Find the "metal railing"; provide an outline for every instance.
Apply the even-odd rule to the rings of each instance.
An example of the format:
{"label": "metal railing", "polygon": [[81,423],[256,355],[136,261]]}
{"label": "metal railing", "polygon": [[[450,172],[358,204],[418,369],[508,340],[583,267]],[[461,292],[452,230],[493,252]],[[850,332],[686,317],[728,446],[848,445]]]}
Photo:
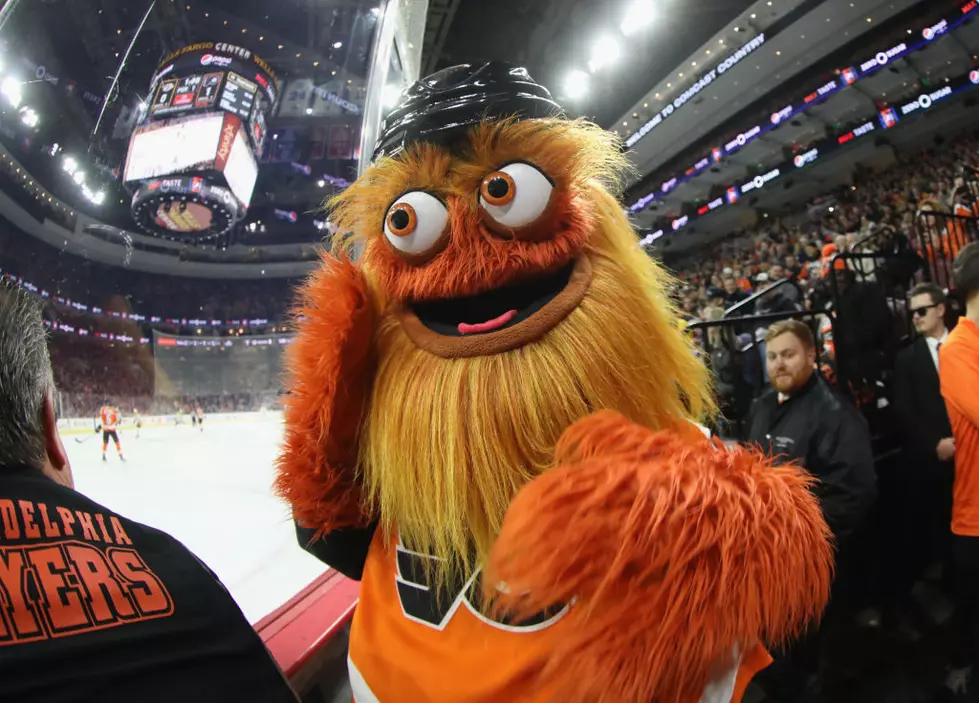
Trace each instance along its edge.
{"label": "metal railing", "polygon": [[955,256],[965,245],[979,240],[979,220],[974,216],[959,215],[932,211],[919,212],[915,228],[915,243],[917,251],[925,263],[925,276],[927,280],[949,289],[953,287],[952,268]]}

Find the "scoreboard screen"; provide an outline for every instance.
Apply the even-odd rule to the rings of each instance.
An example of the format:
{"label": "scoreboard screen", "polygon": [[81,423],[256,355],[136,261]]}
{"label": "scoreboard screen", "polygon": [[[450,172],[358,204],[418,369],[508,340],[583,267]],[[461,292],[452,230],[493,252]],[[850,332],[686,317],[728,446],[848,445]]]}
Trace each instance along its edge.
{"label": "scoreboard screen", "polygon": [[222,233],[244,217],[252,198],[258,173],[257,158],[263,151],[269,113],[276,107],[280,84],[272,67],[248,49],[225,43],[203,42],[178,49],[161,62],[150,84],[150,105],[142,122],[131,134],[123,181],[137,185],[131,209],[135,222],[148,231],[171,237],[175,235],[211,236]]}

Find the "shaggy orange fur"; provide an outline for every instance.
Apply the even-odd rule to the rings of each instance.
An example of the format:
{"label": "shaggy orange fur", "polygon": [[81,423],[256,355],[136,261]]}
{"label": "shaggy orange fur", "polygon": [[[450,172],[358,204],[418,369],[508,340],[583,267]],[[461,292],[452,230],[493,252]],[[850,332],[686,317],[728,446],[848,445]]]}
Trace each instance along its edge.
{"label": "shaggy orange fur", "polygon": [[[557,700],[563,703],[627,702],[696,703],[714,671],[730,664],[734,645],[746,650],[760,640],[771,646],[791,637],[818,618],[828,599],[832,565],[829,531],[809,487],[813,479],[796,467],[777,467],[751,449],[728,450],[668,432],[651,432],[608,410],[573,424],[562,436],[555,453],[559,467],[531,481],[513,500],[490,558],[485,584],[498,609],[526,617],[554,603],[576,601],[569,616],[576,623],[542,676],[560,686]],[[506,595],[497,594],[490,584],[506,583]]]}
{"label": "shaggy orange fur", "polygon": [[[439,559],[430,576],[435,587],[487,564],[487,583],[506,582],[510,593],[495,605],[526,617],[556,603],[575,602],[568,616],[574,623],[544,672],[563,703],[696,703],[711,674],[730,664],[734,650],[788,638],[818,616],[827,600],[831,566],[828,532],[805,473],[795,468],[776,468],[752,450],[716,451],[687,420],[713,411],[708,377],[686,338],[673,327],[665,273],[641,251],[620,205],[600,183],[614,180],[626,163],[610,134],[581,122],[532,120],[491,123],[472,130],[469,146],[454,154],[426,144],[374,166],[335,201],[332,216],[342,231],[366,241],[362,268],[329,258],[302,290],[298,341],[290,348],[291,394],[277,486],[299,520],[327,532],[377,519],[382,534],[398,535],[413,549]],[[590,258],[593,277],[580,305],[537,341],[496,355],[442,358],[414,345],[392,312],[397,302],[471,294],[554,268],[580,255]],[[492,236],[478,216],[478,187],[483,177],[509,161],[530,159],[554,180],[557,193],[553,239],[539,243]],[[448,204],[452,232],[445,249],[423,264],[411,264],[396,254],[383,235],[383,218],[390,203],[408,188],[429,190]]]}
{"label": "shaggy orange fur", "polygon": [[[613,181],[625,166],[610,134],[588,123],[556,120],[532,120],[520,122],[502,121],[479,126],[471,133],[467,151],[455,158],[439,147],[426,144],[413,146],[395,159],[383,160],[331,203],[331,217],[340,229],[366,241],[364,263],[385,295],[396,301],[433,299],[470,295],[557,268],[571,260],[582,249],[596,223],[592,201],[582,195],[587,181]],[[553,212],[554,237],[544,242],[513,241],[493,235],[480,218],[478,191],[484,176],[513,160],[526,160],[533,154],[531,161],[554,181],[559,197]],[[384,216],[390,204],[408,189],[423,189],[443,199],[450,213],[451,229],[449,246],[425,266],[416,266],[403,259],[388,245],[383,233]]]}
{"label": "shaggy orange fur", "polygon": [[374,327],[374,313],[364,275],[344,257],[337,259],[324,254],[322,267],[314,273],[300,290],[299,304],[296,309],[298,336],[288,351],[286,359],[290,375],[290,396],[285,409],[286,430],[284,444],[278,462],[277,493],[292,505],[295,518],[301,523],[318,528],[320,533],[364,524],[360,489],[355,475],[360,427],[373,376],[374,362],[370,346]]}

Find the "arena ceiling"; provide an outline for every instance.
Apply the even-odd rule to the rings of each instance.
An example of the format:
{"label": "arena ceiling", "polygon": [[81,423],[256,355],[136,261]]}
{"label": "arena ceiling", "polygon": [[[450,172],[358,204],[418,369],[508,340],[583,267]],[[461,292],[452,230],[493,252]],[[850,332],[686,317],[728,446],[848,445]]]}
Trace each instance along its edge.
{"label": "arena ceiling", "polygon": [[[544,83],[572,115],[586,115],[605,127],[613,126],[615,119],[669,71],[752,5],[751,0],[573,0],[494,0],[490,2],[462,2],[458,0],[430,0],[428,24],[430,31],[423,54],[424,66],[429,71],[457,63],[505,60],[526,66],[536,79]],[[597,41],[604,37],[615,37],[621,43],[621,56],[591,85],[587,95],[577,100],[566,93],[565,82],[569,71],[585,69]],[[629,37],[618,26],[631,17],[643,19]]]}
{"label": "arena ceiling", "polygon": [[[379,2],[362,0],[130,0],[9,0],[4,8],[0,52],[0,78],[11,83],[0,126],[5,145],[51,193],[85,213],[117,228],[132,228],[128,203],[133,195],[120,185],[118,169],[125,156],[129,138],[159,62],[176,49],[201,42],[221,42],[246,48],[272,66],[281,81],[280,107],[269,122],[268,156],[259,163],[258,179],[248,216],[239,226],[233,241],[253,245],[289,242],[315,242],[323,237],[311,213],[344,181],[355,177],[358,152],[356,136],[362,115]],[[79,167],[67,174],[62,164],[67,156]],[[74,182],[78,171],[85,173],[85,183]]]}

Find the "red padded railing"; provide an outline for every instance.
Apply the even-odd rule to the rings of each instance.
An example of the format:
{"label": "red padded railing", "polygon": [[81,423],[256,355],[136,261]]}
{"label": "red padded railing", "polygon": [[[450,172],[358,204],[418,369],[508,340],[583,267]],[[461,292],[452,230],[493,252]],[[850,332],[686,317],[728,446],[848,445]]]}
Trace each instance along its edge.
{"label": "red padded railing", "polygon": [[324,573],[274,612],[263,618],[254,627],[273,656],[289,679],[293,680],[314,655],[327,645],[329,641],[344,629],[352,617],[358,598],[359,584],[328,568]]}

